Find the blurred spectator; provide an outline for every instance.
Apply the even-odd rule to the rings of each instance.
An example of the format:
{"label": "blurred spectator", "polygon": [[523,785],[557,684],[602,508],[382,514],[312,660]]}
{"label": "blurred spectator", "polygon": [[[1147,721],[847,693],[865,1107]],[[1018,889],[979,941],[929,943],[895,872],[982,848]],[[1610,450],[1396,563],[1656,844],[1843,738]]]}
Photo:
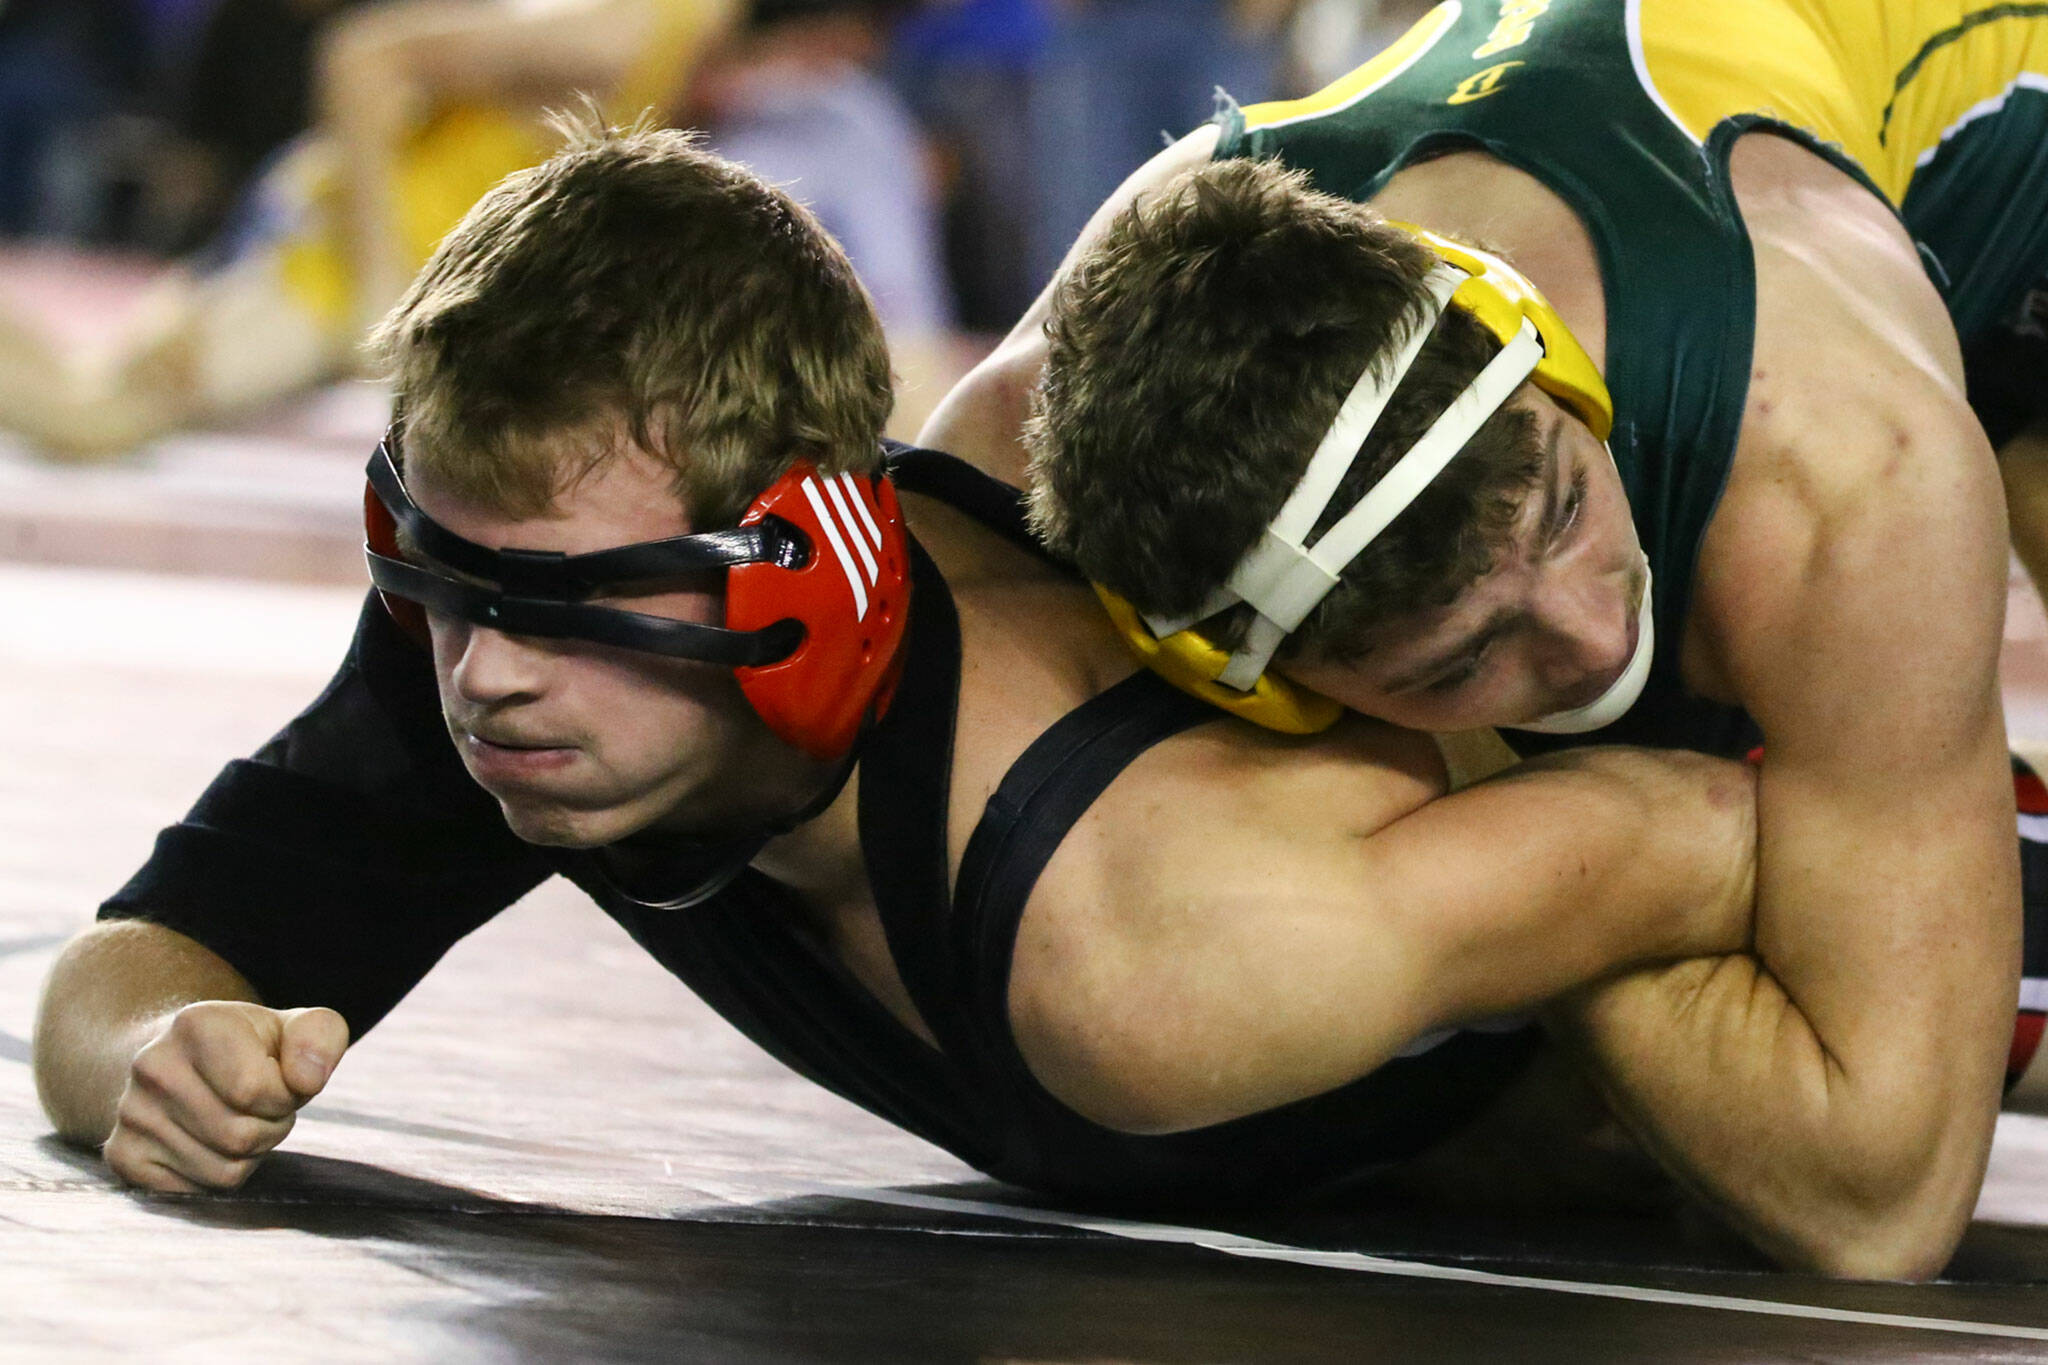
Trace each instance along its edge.
{"label": "blurred spectator", "polygon": [[1056,0],[1052,30],[1030,104],[1030,124],[1039,184],[1031,260],[1035,281],[1047,281],[1093,211],[1129,173],[1169,141],[1209,118],[1217,87],[1247,102],[1286,93],[1279,84],[1284,48],[1279,28],[1295,6],[1282,0]]}
{"label": "blurred spectator", "polygon": [[909,110],[877,73],[891,20],[908,6],[888,0],[756,0],[736,40],[700,72],[691,111],[710,134],[714,147],[805,202],[845,247],[893,339],[942,333],[953,326],[953,310],[938,247],[937,212],[924,140]]}
{"label": "blurred spectator", "polygon": [[314,44],[330,19],[370,0],[210,0],[166,110],[170,126],[182,139],[181,153],[160,170],[158,192],[188,220],[182,235],[198,241],[218,227],[228,208],[266,160],[313,124]]}
{"label": "blurred spectator", "polygon": [[706,127],[716,148],[809,206],[843,246],[873,298],[888,336],[899,393],[890,433],[909,437],[972,359],[955,339],[955,309],[939,242],[939,214],[930,147],[907,105],[877,73],[895,20],[916,7],[901,0],[754,0],[732,42],[704,64],[680,121]]}
{"label": "blurred spectator", "polygon": [[93,158],[90,142],[98,124],[136,90],[143,67],[144,33],[137,10],[126,0],[0,0],[0,235],[86,236],[97,226],[91,175],[83,174]]}
{"label": "blurred spectator", "polygon": [[1289,58],[1298,87],[1315,90],[1331,83],[1395,41],[1434,7],[1438,0],[1303,0],[1294,16],[1288,34]]}
{"label": "blurred spectator", "polygon": [[504,176],[543,158],[555,143],[539,115],[591,91],[615,115],[671,106],[703,50],[731,18],[733,0],[390,0],[342,16],[327,35],[316,70],[317,128],[274,156],[200,260],[164,280],[107,349],[88,354],[58,344],[19,317],[0,311],[0,421],[58,453],[81,456],[119,452],[168,429],[225,415],[351,368],[364,324],[387,309],[440,237],[480,194]]}
{"label": "blurred spectator", "polygon": [[1029,305],[1037,289],[1030,258],[1037,183],[1027,111],[1031,85],[1052,27],[1048,0],[939,0],[905,21],[899,29],[891,62],[892,79],[934,141],[942,203],[943,247],[962,325],[979,332],[1003,333]]}

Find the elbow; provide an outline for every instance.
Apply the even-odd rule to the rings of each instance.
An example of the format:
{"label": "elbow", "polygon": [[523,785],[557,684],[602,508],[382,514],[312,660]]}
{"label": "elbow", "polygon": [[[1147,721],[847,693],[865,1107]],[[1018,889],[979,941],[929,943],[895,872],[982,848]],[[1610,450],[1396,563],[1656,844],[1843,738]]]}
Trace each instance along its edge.
{"label": "elbow", "polygon": [[46,996],[35,1028],[31,1048],[31,1069],[38,1099],[57,1136],[72,1145],[95,1148],[105,1141],[111,1126],[111,1114],[102,1114],[81,1095],[77,1077],[79,1066],[73,1050],[63,1046],[67,1036],[60,1002],[53,1002]]}
{"label": "elbow", "polygon": [[1905,1214],[1876,1218],[1862,1217],[1831,1220],[1826,1233],[1804,1235],[1777,1251],[1777,1258],[1787,1269],[1839,1279],[1878,1281],[1920,1282],[1937,1278],[1952,1258],[1967,1220],[1928,1219]]}
{"label": "elbow", "polygon": [[1872,1161],[1830,1183],[1797,1220],[1797,1227],[1773,1251],[1788,1268],[1844,1280],[1924,1281],[1938,1277],[1948,1265],[1968,1225],[1982,1178],[1984,1161],[1944,1161],[1921,1150],[1920,1160]]}

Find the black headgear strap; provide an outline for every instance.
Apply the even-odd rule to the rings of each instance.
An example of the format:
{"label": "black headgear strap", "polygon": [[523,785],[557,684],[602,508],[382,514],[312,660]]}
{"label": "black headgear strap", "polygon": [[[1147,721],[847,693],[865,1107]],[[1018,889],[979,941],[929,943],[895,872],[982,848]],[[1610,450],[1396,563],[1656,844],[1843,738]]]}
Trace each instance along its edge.
{"label": "black headgear strap", "polygon": [[405,489],[394,454],[395,428],[372,454],[367,471],[370,486],[395,524],[402,543],[416,549],[431,565],[398,560],[365,546],[370,578],[380,591],[416,602],[431,610],[510,633],[549,638],[576,638],[627,649],[730,666],[761,666],[788,657],[803,640],[804,628],[789,618],[755,631],[740,631],[588,604],[590,596],[669,585],[686,576],[761,562],[796,569],[808,559],[809,547],[797,529],[773,515],[750,527],[631,544],[585,554],[510,549],[494,550],[455,534],[425,515]]}
{"label": "black headgear strap", "polygon": [[756,831],[726,839],[639,835],[582,855],[586,867],[616,895],[640,910],[663,911],[686,909],[708,901],[736,880],[771,839],[781,836],[821,814],[844,790],[869,733],[865,727],[860,740],[837,766],[818,793],[797,810]]}

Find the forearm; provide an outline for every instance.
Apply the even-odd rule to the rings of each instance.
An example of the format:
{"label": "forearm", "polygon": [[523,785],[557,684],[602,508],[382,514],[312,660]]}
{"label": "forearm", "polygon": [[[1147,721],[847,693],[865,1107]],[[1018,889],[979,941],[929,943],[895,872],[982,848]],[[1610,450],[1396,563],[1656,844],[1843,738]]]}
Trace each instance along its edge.
{"label": "forearm", "polygon": [[1844,1275],[1912,1278],[1939,1272],[1966,1224],[1988,1151],[2005,1040],[2010,1038],[2016,926],[2009,787],[1999,751],[1914,789],[1912,801],[1863,811],[1850,794],[1766,770],[1761,780],[1755,953],[1712,957],[1602,983],[1568,998],[1555,1017],[1617,1110],[1673,1175],[1760,1247],[1793,1266]]}
{"label": "forearm", "polygon": [[367,326],[398,297],[415,264],[406,260],[399,235],[392,169],[401,142],[426,117],[426,95],[405,59],[404,29],[390,24],[390,12],[371,11],[333,24],[319,51],[317,97],[320,130],[331,147],[340,182],[339,225],[352,270],[358,323]]}
{"label": "forearm", "polygon": [[1794,1270],[1862,1278],[1922,1278],[1939,1273],[1966,1225],[1982,1161],[1940,1163],[1940,1178],[1902,1183],[1879,1177],[1859,1166],[1864,1150],[1843,1150],[1827,1136],[1831,1059],[1789,996],[1754,957],[1737,954],[1644,970],[1589,987],[1558,1002],[1546,1016],[1555,1034],[1579,1055],[1621,1121],[1674,1179],[1762,1251]]}
{"label": "forearm", "polygon": [[[332,26],[322,46],[323,80],[336,74],[331,64],[401,82],[426,94],[432,103],[547,94],[573,88],[607,91],[643,47],[649,35],[652,13],[645,0],[555,0],[517,5],[491,0],[405,0],[346,16]],[[324,93],[323,114],[342,113],[331,90]]]}
{"label": "forearm", "polygon": [[[1755,953],[1702,960],[1605,984],[1571,999],[1560,1017],[1616,1108],[1671,1172],[1760,1247],[1798,1267],[1856,1276],[1915,1277],[1938,1272],[1965,1226],[1988,1151],[2013,1009],[2018,917],[2010,790],[1996,714],[1971,720],[1959,701],[1945,743],[1899,742],[1896,755],[1815,753],[1795,735],[1768,752],[1760,779]],[[1844,704],[1877,707],[1868,696]]]}
{"label": "forearm", "polygon": [[1744,765],[1689,752],[1605,747],[1548,754],[1420,809],[1377,836],[1397,881],[1418,888],[1418,912],[1457,935],[1445,940],[1456,947],[1436,985],[1447,1022],[1539,1004],[1580,986],[1636,967],[1746,949],[1750,941],[1755,887],[1755,772]]}
{"label": "forearm", "polygon": [[[418,266],[400,232],[394,171],[405,144],[439,109],[470,99],[533,107],[566,102],[577,90],[607,95],[648,35],[647,9],[639,0],[558,0],[547,4],[512,6],[489,0],[409,0],[348,15],[333,25],[320,50],[318,96],[321,127],[333,143],[342,181],[344,234],[356,279],[362,323],[369,326],[398,296]],[[612,111],[631,118],[637,111]]]}
{"label": "forearm", "polygon": [[1939,1141],[1954,1107],[1968,1102],[1988,1129],[2009,1042],[2019,961],[2020,904],[2011,783],[2002,726],[1994,712],[1973,737],[1957,734],[1946,755],[1926,754],[1916,781],[1904,770],[1867,783],[1862,790],[1815,775],[1774,773],[1768,758],[1760,782],[1757,954],[1815,1036],[1826,1065],[1821,1071],[1832,1137],[1855,1146],[1860,1125],[1883,1135],[1905,1114],[1925,1115]]}
{"label": "forearm", "polygon": [[142,920],[100,923],[74,939],[59,956],[46,983],[36,1022],[33,1063],[38,1095],[58,1134],[77,1143],[98,1145],[107,1139],[133,1058],[183,1006],[204,1000],[258,1001],[249,984],[221,958],[186,936]]}

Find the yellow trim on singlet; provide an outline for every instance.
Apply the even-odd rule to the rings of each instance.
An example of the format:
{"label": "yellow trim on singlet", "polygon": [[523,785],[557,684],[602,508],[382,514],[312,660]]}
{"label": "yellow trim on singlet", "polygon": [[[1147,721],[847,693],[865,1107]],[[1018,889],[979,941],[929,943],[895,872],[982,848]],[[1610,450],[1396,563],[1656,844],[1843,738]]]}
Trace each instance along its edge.
{"label": "yellow trim on singlet", "polygon": [[1395,42],[1367,62],[1320,91],[1300,99],[1267,102],[1247,106],[1242,110],[1247,130],[1267,128],[1332,112],[1367,96],[1396,77],[1426,54],[1458,20],[1462,12],[1461,0],[1447,0],[1428,13]]}
{"label": "yellow trim on singlet", "polygon": [[1775,117],[1839,146],[1896,205],[1902,202],[1918,161],[1973,109],[2011,89],[2015,81],[2048,80],[2048,6],[2035,15],[2030,5],[1963,3],[1958,0],[1714,0],[1630,0],[1641,74],[1662,106],[1698,141],[1731,116],[1754,113]]}

